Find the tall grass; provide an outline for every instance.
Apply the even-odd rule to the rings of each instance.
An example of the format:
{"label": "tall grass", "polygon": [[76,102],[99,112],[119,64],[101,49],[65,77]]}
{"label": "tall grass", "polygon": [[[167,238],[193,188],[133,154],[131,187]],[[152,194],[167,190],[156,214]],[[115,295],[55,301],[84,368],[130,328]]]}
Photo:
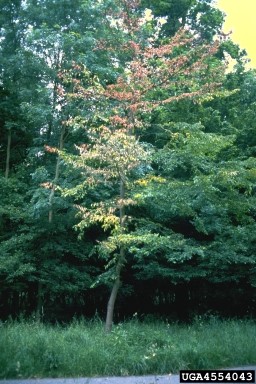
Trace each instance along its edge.
{"label": "tall grass", "polygon": [[256,321],[235,320],[223,321],[213,318],[207,321],[202,321],[198,319],[191,325],[182,325],[159,322],[141,323],[135,320],[114,326],[112,334],[105,334],[103,330],[103,324],[98,321],[90,322],[76,321],[65,327],[59,325],[53,326],[32,322],[14,322],[0,323],[0,378],[65,377],[83,377],[114,375],[135,375],[176,373],[181,369],[211,369],[244,365],[256,363]]}

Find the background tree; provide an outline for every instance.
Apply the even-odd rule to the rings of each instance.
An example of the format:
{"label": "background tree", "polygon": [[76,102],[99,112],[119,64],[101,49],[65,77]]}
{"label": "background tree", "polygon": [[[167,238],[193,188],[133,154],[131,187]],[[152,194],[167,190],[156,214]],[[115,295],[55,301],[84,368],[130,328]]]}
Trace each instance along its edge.
{"label": "background tree", "polygon": [[210,0],[205,0],[201,1],[197,0],[180,0],[182,1],[174,0],[168,1],[142,0],[142,6],[151,9],[154,15],[158,17],[168,17],[168,23],[163,26],[162,34],[166,36],[172,36],[177,32],[180,27],[189,26],[201,36],[202,40],[211,41],[215,35],[219,33],[222,27],[224,19],[222,12],[213,6],[213,2]]}

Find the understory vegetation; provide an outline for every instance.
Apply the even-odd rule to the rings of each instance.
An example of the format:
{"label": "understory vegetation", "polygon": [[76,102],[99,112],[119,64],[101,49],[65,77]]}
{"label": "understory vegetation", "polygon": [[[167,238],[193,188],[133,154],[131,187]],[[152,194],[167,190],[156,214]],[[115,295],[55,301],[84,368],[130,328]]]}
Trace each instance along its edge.
{"label": "understory vegetation", "polygon": [[202,318],[197,317],[191,325],[146,320],[141,324],[134,316],[133,320],[116,325],[110,334],[105,333],[101,321],[93,320],[89,322],[81,321],[74,321],[67,326],[57,325],[53,326],[34,322],[10,322],[2,323],[0,327],[0,343],[1,347],[0,362],[0,378],[80,377],[105,376],[117,376],[177,373],[180,369],[214,369],[256,364],[256,325],[254,320],[229,320],[223,321],[215,317]]}

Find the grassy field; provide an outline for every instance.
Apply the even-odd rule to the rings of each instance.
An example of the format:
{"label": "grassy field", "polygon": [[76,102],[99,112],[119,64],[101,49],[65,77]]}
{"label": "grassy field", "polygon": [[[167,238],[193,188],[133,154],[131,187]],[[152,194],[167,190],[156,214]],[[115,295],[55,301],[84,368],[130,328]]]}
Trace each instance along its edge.
{"label": "grassy field", "polygon": [[256,363],[256,321],[237,320],[223,321],[212,317],[206,321],[197,320],[191,325],[170,324],[163,322],[155,322],[141,323],[135,320],[114,326],[112,334],[105,334],[103,330],[103,324],[99,321],[84,322],[76,321],[66,327],[58,325],[53,326],[32,322],[9,322],[0,324],[0,378],[80,377],[84,376],[131,375],[160,374],[176,373],[181,369],[210,369],[237,366]]}

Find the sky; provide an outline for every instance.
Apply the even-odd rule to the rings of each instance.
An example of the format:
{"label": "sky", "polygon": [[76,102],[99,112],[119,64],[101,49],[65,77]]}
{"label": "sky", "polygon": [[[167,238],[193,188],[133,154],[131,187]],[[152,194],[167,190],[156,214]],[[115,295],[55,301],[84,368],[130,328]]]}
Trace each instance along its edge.
{"label": "sky", "polygon": [[238,44],[242,49],[246,49],[248,56],[251,60],[250,67],[256,68],[256,0],[216,0],[216,6],[223,11],[227,15],[225,23],[223,30],[225,32],[233,31],[231,38],[234,42]]}

